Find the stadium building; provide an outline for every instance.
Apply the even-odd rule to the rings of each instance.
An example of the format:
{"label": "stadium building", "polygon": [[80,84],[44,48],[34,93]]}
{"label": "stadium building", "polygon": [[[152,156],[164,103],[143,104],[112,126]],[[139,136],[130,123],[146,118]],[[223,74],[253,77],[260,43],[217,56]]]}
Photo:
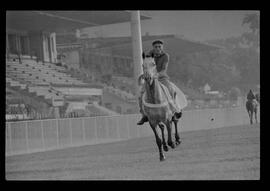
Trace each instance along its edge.
{"label": "stadium building", "polygon": [[[81,78],[77,78],[71,74],[67,67],[65,67],[59,62],[56,44],[56,33],[60,33],[68,30],[75,30],[81,28],[121,22],[125,22],[130,20],[130,13],[126,11],[7,11],[6,15],[6,107],[7,119],[18,118],[53,118],[64,117],[77,108],[77,110],[88,108],[89,113],[86,115],[104,115],[114,113],[100,106],[103,89],[102,84],[86,82]],[[141,20],[149,17],[141,16]]]}

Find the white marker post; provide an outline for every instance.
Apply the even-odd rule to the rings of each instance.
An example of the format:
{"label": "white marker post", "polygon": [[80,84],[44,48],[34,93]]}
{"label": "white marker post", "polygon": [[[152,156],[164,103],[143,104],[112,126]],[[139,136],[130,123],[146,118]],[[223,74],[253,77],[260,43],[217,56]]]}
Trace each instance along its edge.
{"label": "white marker post", "polygon": [[137,83],[137,80],[140,74],[142,74],[142,62],[143,64],[142,55],[142,43],[141,34],[140,15],[140,11],[131,11],[131,31],[132,41],[133,55],[134,73],[134,78],[135,90],[137,97],[139,94],[139,87]]}

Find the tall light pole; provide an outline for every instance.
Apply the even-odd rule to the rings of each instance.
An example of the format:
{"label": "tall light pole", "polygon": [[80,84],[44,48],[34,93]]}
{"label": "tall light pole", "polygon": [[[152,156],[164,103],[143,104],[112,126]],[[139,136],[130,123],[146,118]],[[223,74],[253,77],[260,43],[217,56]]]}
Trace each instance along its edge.
{"label": "tall light pole", "polygon": [[140,74],[142,74],[142,62],[143,64],[142,55],[142,43],[141,34],[140,15],[140,11],[131,11],[131,30],[132,42],[133,54],[133,58],[134,72],[133,70],[134,78],[134,84],[136,95],[137,97],[139,94],[139,87],[137,83],[137,80]]}

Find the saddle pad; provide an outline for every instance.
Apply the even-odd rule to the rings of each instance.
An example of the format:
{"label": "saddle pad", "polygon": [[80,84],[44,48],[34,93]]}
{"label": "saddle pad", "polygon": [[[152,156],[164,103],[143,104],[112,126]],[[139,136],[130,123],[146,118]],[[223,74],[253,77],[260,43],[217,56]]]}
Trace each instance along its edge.
{"label": "saddle pad", "polygon": [[176,93],[176,103],[177,107],[179,107],[181,109],[185,108],[188,104],[188,102],[185,95],[174,83],[170,82],[174,89],[175,89]]}
{"label": "saddle pad", "polygon": [[[176,98],[175,102],[173,101],[170,93],[167,87],[164,85],[160,83],[161,86],[163,90],[164,94],[164,95],[166,99],[169,103],[171,106],[175,107],[178,112],[179,112],[184,108],[187,106],[187,100],[184,94],[176,85],[171,82],[171,84],[176,92]],[[166,106],[166,104],[165,102],[161,104],[146,104],[149,105],[151,107],[159,107]],[[142,104],[145,105],[146,105],[145,95],[146,93],[145,91],[142,97],[144,103]]]}

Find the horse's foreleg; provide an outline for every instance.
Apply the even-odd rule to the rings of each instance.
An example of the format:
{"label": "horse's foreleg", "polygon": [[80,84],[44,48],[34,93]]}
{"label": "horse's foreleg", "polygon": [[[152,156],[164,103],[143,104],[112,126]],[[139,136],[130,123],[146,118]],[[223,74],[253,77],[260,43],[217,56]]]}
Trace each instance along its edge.
{"label": "horse's foreleg", "polygon": [[150,124],[155,136],[157,145],[159,150],[160,161],[164,161],[165,159],[165,157],[162,150],[162,142],[160,137],[157,131],[156,125]]}
{"label": "horse's foreleg", "polygon": [[257,111],[256,109],[254,113],[255,117],[256,123],[258,123],[257,116]]}
{"label": "horse's foreleg", "polygon": [[247,110],[248,112],[249,117],[250,121],[250,124],[252,124],[251,111]]}
{"label": "horse's foreleg", "polygon": [[253,124],[253,115],[254,111],[251,111],[251,118],[250,116],[251,120],[251,124]]}
{"label": "horse's foreleg", "polygon": [[164,132],[164,128],[165,128],[163,124],[159,124],[159,128],[161,129],[162,136],[162,140],[163,150],[167,152],[169,150],[166,142]]}
{"label": "horse's foreleg", "polygon": [[176,145],[179,145],[181,143],[180,138],[178,131],[178,125],[177,127],[178,120],[173,120],[175,128],[175,139]]}
{"label": "horse's foreleg", "polygon": [[168,144],[171,148],[175,148],[175,144],[172,140],[172,130],[171,125],[172,127],[172,122],[168,120],[167,119],[166,124],[168,135]]}

